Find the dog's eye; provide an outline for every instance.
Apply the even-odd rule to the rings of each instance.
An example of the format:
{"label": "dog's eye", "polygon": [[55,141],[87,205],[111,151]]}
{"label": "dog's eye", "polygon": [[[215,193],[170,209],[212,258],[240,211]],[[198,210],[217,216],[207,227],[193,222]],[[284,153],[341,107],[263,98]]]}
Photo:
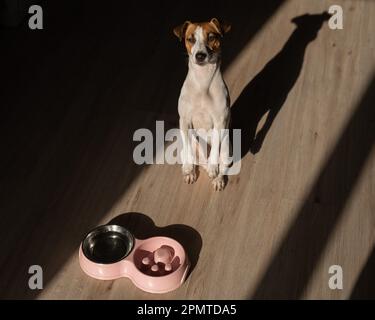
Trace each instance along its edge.
{"label": "dog's eye", "polygon": [[190,37],[187,39],[189,43],[194,44],[195,42],[195,38],[194,37]]}
{"label": "dog's eye", "polygon": [[212,33],[210,33],[208,37],[208,41],[211,42],[216,40],[216,35]]}

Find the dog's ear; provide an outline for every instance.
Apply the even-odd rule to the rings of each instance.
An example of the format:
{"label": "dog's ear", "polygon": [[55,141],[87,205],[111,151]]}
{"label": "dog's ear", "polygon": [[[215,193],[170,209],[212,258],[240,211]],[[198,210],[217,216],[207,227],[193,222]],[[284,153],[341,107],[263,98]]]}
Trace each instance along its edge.
{"label": "dog's ear", "polygon": [[187,28],[191,23],[190,21],[185,21],[184,23],[178,26],[173,29],[173,33],[178,37],[181,42],[185,35]]}
{"label": "dog's ear", "polygon": [[220,35],[223,36],[223,35],[231,30],[231,25],[227,22],[223,21],[221,22],[216,18],[212,18],[210,22],[210,24],[212,24]]}

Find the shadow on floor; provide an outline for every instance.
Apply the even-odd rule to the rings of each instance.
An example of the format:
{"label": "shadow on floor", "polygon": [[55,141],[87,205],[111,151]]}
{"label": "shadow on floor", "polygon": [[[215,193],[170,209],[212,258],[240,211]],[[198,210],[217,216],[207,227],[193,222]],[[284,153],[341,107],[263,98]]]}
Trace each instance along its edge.
{"label": "shadow on floor", "polygon": [[[375,121],[375,78],[373,78],[360,102],[343,131],[306,198],[302,202],[300,209],[296,213],[295,218],[258,284],[254,292],[250,294],[249,298],[256,299],[297,299],[301,297],[322,254],[350,196],[371,151],[375,140],[375,132],[373,128]],[[366,268],[362,279],[366,281],[371,274],[372,278],[375,271]],[[362,287],[361,277],[357,290]],[[373,263],[372,257],[368,265]]]}
{"label": "shadow on floor", "polygon": [[[232,106],[232,127],[235,129],[241,129],[241,153],[243,158],[250,150],[254,155],[259,151],[268,132],[272,124],[285,102],[289,93],[293,88],[300,74],[303,64],[306,49],[309,43],[316,39],[318,33],[324,22],[328,20],[330,14],[325,13],[313,15],[307,14],[295,18],[291,21],[296,25],[296,28],[287,41],[279,53],[269,62],[266,65],[245,88]],[[262,117],[267,114],[266,121],[260,130],[256,132],[258,124]]]}
{"label": "shadow on floor", "polygon": [[166,120],[166,129],[177,126],[177,102],[180,89],[187,70],[184,49],[171,32],[174,26],[188,19],[207,19],[213,16],[223,17],[232,22],[234,32],[227,38],[228,46],[224,61],[228,64],[284,1],[269,0],[235,5],[227,1],[183,2],[157,0],[145,3],[137,1],[107,1],[105,12],[100,1],[84,1],[56,0],[44,5],[44,31],[32,31],[24,24],[14,29],[1,29],[0,54],[0,67],[3,79],[7,80],[0,88],[0,144],[5,151],[0,160],[0,205],[3,225],[8,226],[0,244],[0,285],[2,298],[35,298],[39,293],[28,288],[28,266],[36,264],[43,266],[45,287],[75,251],[86,232],[96,226],[144,168],[133,163],[132,154],[135,144],[132,140],[134,131],[139,128],[148,128],[154,132],[156,120]]}
{"label": "shadow on floor", "polygon": [[198,231],[188,225],[176,224],[163,227],[157,227],[151,218],[146,215],[140,213],[130,212],[118,216],[111,220],[108,224],[114,224],[122,226],[128,230],[138,239],[146,239],[151,237],[160,236],[169,237],[178,241],[185,249],[190,261],[191,265],[189,272],[189,276],[194,269],[198,261],[200,252],[202,247],[202,239]]}
{"label": "shadow on floor", "polygon": [[350,299],[357,300],[363,299],[370,300],[375,300],[375,247],[374,247],[362,271],[359,276],[355,285],[351,293]]}

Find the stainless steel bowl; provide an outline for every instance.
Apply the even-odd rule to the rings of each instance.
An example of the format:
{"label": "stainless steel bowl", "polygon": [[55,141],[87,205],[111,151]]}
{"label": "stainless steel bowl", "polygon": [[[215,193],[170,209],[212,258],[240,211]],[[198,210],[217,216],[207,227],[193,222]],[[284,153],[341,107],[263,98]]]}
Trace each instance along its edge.
{"label": "stainless steel bowl", "polygon": [[82,250],[86,258],[96,263],[105,264],[109,264],[117,262],[129,255],[133,248],[134,244],[134,236],[126,229],[117,225],[103,225],[105,226],[100,226],[88,233],[82,243]]}

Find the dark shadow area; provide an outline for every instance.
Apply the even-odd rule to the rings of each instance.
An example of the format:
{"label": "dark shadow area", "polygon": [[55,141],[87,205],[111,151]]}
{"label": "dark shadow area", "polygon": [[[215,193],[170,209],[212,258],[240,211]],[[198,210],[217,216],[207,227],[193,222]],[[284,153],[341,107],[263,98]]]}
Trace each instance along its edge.
{"label": "dark shadow area", "polygon": [[358,105],[315,181],[307,197],[303,200],[302,205],[298,211],[295,218],[260,281],[255,291],[249,298],[256,299],[296,299],[300,298],[326,246],[330,236],[333,232],[354,187],[359,177],[374,144],[375,136],[374,126],[375,122],[375,79],[372,79],[359,105]]}
{"label": "dark shadow area", "polygon": [[139,213],[131,212],[129,213],[122,214],[111,220],[108,224],[115,224],[124,227],[128,230],[138,239],[146,239],[151,237],[160,236],[169,237],[178,241],[185,249],[191,264],[188,277],[194,269],[198,261],[200,252],[202,247],[202,239],[198,231],[188,225],[176,224],[163,227],[157,227],[151,218],[146,215]]}
{"label": "dark shadow area", "polygon": [[35,5],[40,5],[44,6],[47,0],[0,0],[0,25],[11,27],[15,27],[21,24],[28,15],[28,10],[30,6]]}
{"label": "dark shadow area", "polygon": [[[281,50],[256,76],[245,88],[232,107],[232,127],[235,129],[241,129],[241,152],[243,157],[250,151],[254,154],[259,151],[268,132],[272,124],[287,98],[289,93],[294,86],[300,74],[303,64],[306,49],[309,43],[316,39],[318,33],[324,22],[328,20],[330,14],[326,13],[314,15],[307,14],[295,18],[291,21],[296,25],[296,28],[287,41]],[[260,130],[256,133],[258,123],[266,113],[267,115],[266,121]]]}
{"label": "dark shadow area", "polygon": [[46,2],[44,8],[44,30],[33,31],[29,29],[26,21],[17,28],[2,28],[0,35],[0,66],[2,82],[0,89],[0,141],[3,152],[0,162],[0,208],[2,224],[8,226],[0,241],[1,298],[35,298],[39,293],[28,288],[28,266],[36,264],[43,266],[45,287],[78,247],[83,235],[98,223],[145,167],[134,165],[132,153],[136,144],[132,139],[134,131],[139,128],[147,128],[155,132],[155,120],[164,120],[166,129],[177,126],[177,102],[181,86],[187,71],[184,49],[172,32],[173,27],[186,20],[205,19],[218,16],[232,22],[233,32],[227,39],[224,63],[229,63],[284,1],[255,1],[250,4],[224,1],[187,2],[165,1],[119,1],[58,0]]}
{"label": "dark shadow area", "polygon": [[355,285],[351,293],[350,299],[357,300],[363,299],[370,300],[375,300],[375,247],[374,247],[362,271],[359,276]]}

